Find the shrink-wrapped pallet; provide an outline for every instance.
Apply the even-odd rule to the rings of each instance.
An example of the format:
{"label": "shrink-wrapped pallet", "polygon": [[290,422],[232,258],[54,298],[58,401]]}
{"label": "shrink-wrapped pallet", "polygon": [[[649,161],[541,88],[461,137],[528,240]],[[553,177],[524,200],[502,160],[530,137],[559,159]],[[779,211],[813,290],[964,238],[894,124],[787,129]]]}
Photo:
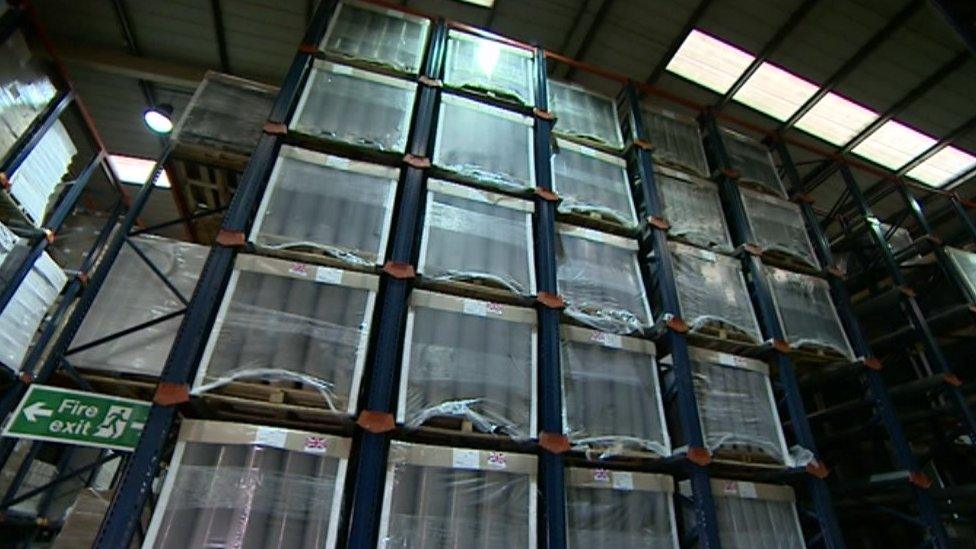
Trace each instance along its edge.
{"label": "shrink-wrapped pallet", "polygon": [[966,290],[968,294],[966,297],[972,302],[976,302],[976,253],[958,248],[946,246],[944,249],[950,260],[952,266],[957,272],[959,279],[963,281]]}
{"label": "shrink-wrapped pallet", "polygon": [[534,252],[532,226],[533,202],[432,179],[427,184],[428,192],[418,271],[424,278],[436,281],[471,282],[505,289],[520,295],[535,294]]}
{"label": "shrink-wrapped pallet", "polygon": [[670,455],[670,444],[665,424],[657,373],[654,344],[646,340],[616,335],[563,324],[561,328],[561,363],[564,414],[564,423],[573,447],[586,452],[592,457],[605,458],[620,455],[652,454],[661,457]]}
{"label": "shrink-wrapped pallet", "polygon": [[335,547],[338,536],[340,510],[351,441],[345,438],[297,430],[241,424],[184,419],[173,455],[143,544],[144,548],[236,547]]}
{"label": "shrink-wrapped pallet", "polygon": [[566,494],[568,541],[567,546],[574,549],[643,547],[657,549],[679,548],[673,500],[674,485],[671,477],[664,475],[600,469],[569,468],[566,472]]}
{"label": "shrink-wrapped pallet", "polygon": [[6,157],[14,143],[21,138],[55,96],[57,91],[41,64],[32,56],[23,35],[16,30],[0,43],[0,160]]}
{"label": "shrink-wrapped pallet", "polygon": [[[183,317],[177,314],[187,306],[169,286],[179,291],[183,298],[189,300],[193,292],[209,251],[207,247],[151,235],[131,237],[131,243],[123,246],[72,343],[72,348],[79,348],[138,325],[156,320],[168,315],[175,315],[167,320],[144,327],[131,333],[72,354],[71,362],[74,366],[86,369],[141,374],[156,377],[162,370]],[[167,280],[160,278],[140,254],[144,255]]]}
{"label": "shrink-wrapped pallet", "polygon": [[637,241],[588,229],[558,223],[556,238],[557,284],[560,295],[566,302],[565,313],[579,322],[602,331],[620,334],[639,333],[651,324],[651,315],[638,260]]}
{"label": "shrink-wrapped pallet", "polygon": [[552,157],[553,190],[561,197],[557,209],[562,213],[597,217],[628,229],[637,228],[637,217],[632,199],[625,161],[618,157],[562,139],[557,138]]}
{"label": "shrink-wrapped pallet", "polygon": [[280,151],[251,231],[251,241],[265,250],[321,255],[355,266],[366,267],[383,263],[391,223],[399,169],[357,161],[283,145]]}
{"label": "shrink-wrapped pallet", "polygon": [[[792,464],[786,445],[772,390],[768,366],[761,361],[699,348],[690,347],[689,355],[702,434],[707,448],[715,456],[725,460],[774,463],[786,465]],[[673,383],[672,358],[667,357],[661,361],[666,367],[666,379]],[[680,440],[675,443],[683,445],[688,442]],[[674,429],[679,436],[681,429]]]}
{"label": "shrink-wrapped pallet", "polygon": [[663,215],[669,224],[668,233],[669,238],[681,240],[702,248],[730,253],[733,248],[725,218],[717,186],[712,182],[689,175],[683,172],[662,166],[656,166],[654,176],[663,210]]}
{"label": "shrink-wrapped pallet", "polygon": [[548,100],[548,108],[557,118],[552,131],[560,135],[581,140],[602,148],[616,151],[624,146],[614,100],[573,84],[551,80],[547,81]]}
{"label": "shrink-wrapped pallet", "polygon": [[672,261],[674,276],[682,318],[688,325],[691,332],[752,344],[760,343],[763,338],[751,301],[740,261],[728,256],[671,241],[668,246]]}
{"label": "shrink-wrapped pallet", "polygon": [[705,178],[710,175],[698,123],[693,119],[665,110],[644,106],[642,111],[645,133],[641,138],[648,142],[652,148],[652,156],[655,162]]}
{"label": "shrink-wrapped pallet", "polygon": [[42,227],[47,212],[53,205],[63,179],[68,175],[72,161],[77,153],[77,149],[64,125],[57,120],[45,133],[23,161],[15,170],[10,178],[8,191],[29,221],[38,227]]}
{"label": "shrink-wrapped pallet", "polygon": [[320,46],[326,55],[350,62],[406,73],[415,74],[420,70],[431,21],[424,17],[389,9],[370,3],[345,0],[338,5]]}
{"label": "shrink-wrapped pallet", "polygon": [[433,163],[436,167],[457,177],[477,184],[512,192],[525,192],[535,188],[533,121],[529,117],[496,107],[446,93],[441,96]]}
{"label": "shrink-wrapped pallet", "polygon": [[[723,548],[734,549],[802,549],[806,547],[796,508],[795,495],[792,488],[786,486],[739,481],[712,479],[711,486],[718,522],[719,539]],[[684,512],[686,532],[695,526],[696,518],[689,507]],[[683,496],[690,497],[692,493],[689,480],[679,482],[679,491]]]}
{"label": "shrink-wrapped pallet", "polygon": [[533,51],[454,29],[450,29],[448,36],[444,84],[449,87],[462,89],[500,100],[530,106],[534,105],[536,70]]}
{"label": "shrink-wrapped pallet", "polygon": [[390,448],[380,526],[380,548],[472,547],[491,549],[535,548],[537,544],[537,459],[534,455],[415,444],[393,441]]}
{"label": "shrink-wrapped pallet", "polygon": [[738,182],[758,188],[765,192],[784,198],[786,197],[784,186],[774,165],[770,152],[758,141],[733,131],[722,128],[720,137],[723,141],[731,168],[738,173]]}
{"label": "shrink-wrapped pallet", "polygon": [[853,359],[853,352],[838,316],[831,297],[828,283],[823,279],[809,275],[792,272],[764,265],[764,273],[770,285],[778,318],[790,347],[797,350],[830,351],[848,359]]}
{"label": "shrink-wrapped pallet", "polygon": [[316,60],[307,79],[291,122],[288,129],[304,136],[362,149],[391,153],[401,153],[405,151],[417,86],[414,82],[326,61]]}
{"label": "shrink-wrapped pallet", "polygon": [[518,439],[527,439],[537,434],[535,413],[537,332],[535,310],[452,296],[415,289],[411,295],[406,325],[405,344],[401,369],[397,421],[411,428],[442,425],[459,430],[461,422],[468,422],[478,432],[501,434]]}
{"label": "shrink-wrapped pallet", "polygon": [[764,257],[768,254],[783,256],[792,262],[796,262],[813,269],[819,269],[819,264],[803,221],[802,213],[798,205],[769,195],[742,188],[740,192],[750,228],[758,246],[762,249]]}
{"label": "shrink-wrapped pallet", "polygon": [[346,414],[355,413],[378,282],[373,275],[249,255],[240,255],[237,259],[214,324],[192,390],[194,394],[207,393],[241,381],[285,381],[289,388],[299,387],[315,396],[320,407]]}

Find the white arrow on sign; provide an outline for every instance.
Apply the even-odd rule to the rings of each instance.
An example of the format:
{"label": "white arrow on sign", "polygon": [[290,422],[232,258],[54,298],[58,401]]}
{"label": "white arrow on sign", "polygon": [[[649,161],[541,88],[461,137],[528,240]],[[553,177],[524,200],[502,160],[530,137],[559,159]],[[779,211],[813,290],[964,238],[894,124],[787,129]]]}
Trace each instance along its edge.
{"label": "white arrow on sign", "polygon": [[23,409],[23,413],[26,419],[30,422],[35,422],[38,416],[43,417],[49,417],[53,415],[53,410],[46,409],[43,402],[37,402]]}

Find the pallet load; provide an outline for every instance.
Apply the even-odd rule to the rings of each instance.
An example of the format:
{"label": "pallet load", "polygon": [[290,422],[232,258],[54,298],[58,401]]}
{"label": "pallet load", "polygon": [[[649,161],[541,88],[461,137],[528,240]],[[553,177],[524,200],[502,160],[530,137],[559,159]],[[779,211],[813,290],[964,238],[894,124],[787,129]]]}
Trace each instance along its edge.
{"label": "pallet load", "polygon": [[63,179],[69,175],[72,162],[78,151],[68,131],[61,121],[56,121],[29,153],[22,163],[14,171],[9,180],[7,201],[0,201],[0,214],[10,215],[14,218],[26,217],[27,221],[37,227],[42,227],[48,210],[52,207],[60,191]]}
{"label": "pallet load", "polygon": [[638,136],[650,147],[655,164],[683,171],[705,179],[710,175],[698,123],[693,119],[666,110],[642,106],[641,110],[644,122],[645,135]]}
{"label": "pallet load", "polygon": [[378,545],[382,547],[482,547],[488,549],[533,548],[537,546],[536,524],[537,518],[537,456],[504,452],[414,444],[393,441],[390,447]]}
{"label": "pallet load", "polygon": [[594,93],[578,85],[552,80],[548,80],[547,85],[549,111],[557,118],[553,133],[610,151],[618,151],[623,148],[623,141],[617,115],[617,110],[613,99]]}
{"label": "pallet load", "polygon": [[534,55],[532,51],[451,28],[448,34],[446,58],[444,72],[444,85],[452,89],[482,96],[495,101],[531,107],[534,103],[536,69]]}
{"label": "pallet load", "polygon": [[740,185],[747,186],[778,197],[785,199],[786,193],[781,179],[774,166],[770,152],[758,141],[728,129],[721,128],[721,137],[729,157],[729,163],[735,172],[734,177]]}
{"label": "pallet load", "polygon": [[750,228],[756,240],[753,244],[761,250],[763,259],[805,270],[818,271],[820,267],[808,235],[802,222],[797,221],[803,218],[800,207],[794,203],[782,200],[767,194],[741,188],[740,192]]}
{"label": "pallet load", "polygon": [[597,459],[617,457],[670,457],[671,449],[665,422],[655,364],[655,345],[647,340],[621,336],[563,324],[561,328],[561,359],[563,400],[565,411],[565,426],[573,448]]}
{"label": "pallet load", "polygon": [[734,251],[722,209],[718,188],[713,182],[695,177],[680,171],[661,166],[655,168],[654,175],[663,209],[664,217],[668,224],[668,238],[684,242],[705,249],[728,253]]}
{"label": "pallet load", "polygon": [[401,370],[397,421],[412,429],[424,426],[459,432],[491,433],[524,440],[536,436],[536,313],[531,309],[439,294],[422,290],[413,290],[406,325],[406,342]]}
{"label": "pallet load", "polygon": [[233,547],[335,547],[338,534],[339,518],[351,440],[312,432],[214,421],[184,420],[169,467],[143,545],[148,548]]}
{"label": "pallet load", "polygon": [[[742,481],[711,479],[711,485],[718,518],[719,537],[723,547],[758,549],[802,549],[806,547],[796,508],[794,490],[788,486],[764,484]],[[684,515],[686,532],[696,523],[694,515],[686,509]],[[679,493],[685,496],[692,495],[689,481],[682,481],[679,485]]]}
{"label": "pallet load", "polygon": [[570,468],[566,470],[568,546],[573,548],[602,547],[611,548],[648,547],[666,549],[679,547],[673,500],[674,488],[672,478],[664,475],[596,469]]}
{"label": "pallet load", "polygon": [[346,0],[340,3],[319,48],[326,57],[383,71],[399,72],[405,74],[416,74],[420,69],[430,27],[430,19],[402,12],[386,9],[374,4]]}
{"label": "pallet load", "polygon": [[558,211],[562,214],[580,216],[582,223],[601,223],[609,226],[609,230],[622,230],[632,233],[638,226],[637,215],[632,201],[625,161],[619,157],[569,141],[557,138],[553,147],[552,168],[553,190],[559,197]]}
{"label": "pallet load", "polygon": [[950,262],[957,272],[959,279],[963,281],[968,297],[971,302],[976,302],[976,253],[958,248],[946,246],[944,249],[950,260]]}
{"label": "pallet load", "polygon": [[[692,347],[689,351],[694,378],[693,378],[702,431],[707,448],[716,459],[738,463],[792,465],[786,445],[773,394],[768,365],[758,360]],[[666,368],[666,380],[673,383],[670,356],[662,361]]]}
{"label": "pallet load", "polygon": [[520,296],[535,295],[534,246],[532,232],[533,202],[434,179],[427,181],[427,199],[418,271],[425,280],[476,293],[490,293],[505,292]]}
{"label": "pallet load", "polygon": [[4,158],[12,147],[41,115],[47,106],[57,94],[57,90],[39,61],[33,57],[26,41],[21,33],[15,32],[0,42],[0,159]]}

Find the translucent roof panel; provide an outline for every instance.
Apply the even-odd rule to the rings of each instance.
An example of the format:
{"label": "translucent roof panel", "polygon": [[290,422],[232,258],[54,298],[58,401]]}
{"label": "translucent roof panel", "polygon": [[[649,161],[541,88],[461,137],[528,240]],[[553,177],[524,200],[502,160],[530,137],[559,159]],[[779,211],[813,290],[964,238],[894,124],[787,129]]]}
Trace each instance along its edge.
{"label": "translucent roof panel", "polygon": [[811,97],[816,93],[818,86],[770,63],[764,62],[733,97],[733,99],[781,121],[785,121]]}
{"label": "translucent roof panel", "polygon": [[864,141],[854,148],[852,152],[891,169],[897,169],[916,157],[936,143],[935,139],[894,120],[890,120],[867,137]]}
{"label": "translucent roof panel", "polygon": [[795,126],[835,145],[842,145],[846,143],[877,118],[878,114],[871,110],[830,91],[813,106],[811,110],[798,120]]}
{"label": "translucent roof panel", "polygon": [[[143,185],[152,172],[156,164],[155,160],[115,154],[109,154],[109,162],[121,181],[127,183]],[[156,187],[169,188],[171,185],[166,170],[162,170],[159,175],[155,183]]]}
{"label": "translucent roof panel", "polygon": [[666,67],[667,70],[719,93],[725,93],[742,74],[754,59],[752,55],[729,44],[696,29],[691,31]]}
{"label": "translucent roof panel", "polygon": [[955,147],[947,146],[908,172],[907,176],[932,186],[940,187],[952,181],[960,175],[976,166],[976,157]]}

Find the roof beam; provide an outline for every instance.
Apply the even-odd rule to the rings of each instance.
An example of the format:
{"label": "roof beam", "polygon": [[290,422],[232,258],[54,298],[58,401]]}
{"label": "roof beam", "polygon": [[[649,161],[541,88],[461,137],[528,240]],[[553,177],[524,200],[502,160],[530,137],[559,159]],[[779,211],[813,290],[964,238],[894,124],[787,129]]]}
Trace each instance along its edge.
{"label": "roof beam", "polygon": [[924,4],[923,0],[910,0],[907,4],[898,12],[839,68],[821,85],[820,89],[803,104],[790,118],[780,125],[777,131],[781,132],[791,127],[817,104],[816,103],[831,91],[881,45],[896,31],[910,19]]}
{"label": "roof beam", "polygon": [[53,43],[61,59],[70,64],[86,67],[100,72],[191,90],[195,89],[203,78],[208,68],[203,66],[195,66],[185,63],[176,63],[135,56],[121,51],[67,40],[55,40]]}
{"label": "roof beam", "polygon": [[713,0],[701,0],[693,11],[677,36],[652,70],[650,74],[645,81],[648,84],[653,84],[663,73],[668,63],[678,50],[686,38],[697,25],[709,7],[713,2]]}
{"label": "roof beam", "polygon": [[[578,60],[582,60],[586,55],[590,48],[598,30],[605,19],[614,0],[603,0],[581,41],[573,57]],[[576,71],[576,67],[569,67],[568,71],[565,73],[564,78],[568,80],[574,76]]]}
{"label": "roof beam", "polygon": [[231,74],[229,55],[227,46],[223,15],[220,0],[211,0],[210,2],[216,42],[222,72]]}
{"label": "roof beam", "polygon": [[806,0],[794,10],[771,38],[756,55],[753,61],[728,90],[712,107],[716,110],[721,110],[754,74],[759,68],[780,46],[783,42],[805,18],[820,0]]}

